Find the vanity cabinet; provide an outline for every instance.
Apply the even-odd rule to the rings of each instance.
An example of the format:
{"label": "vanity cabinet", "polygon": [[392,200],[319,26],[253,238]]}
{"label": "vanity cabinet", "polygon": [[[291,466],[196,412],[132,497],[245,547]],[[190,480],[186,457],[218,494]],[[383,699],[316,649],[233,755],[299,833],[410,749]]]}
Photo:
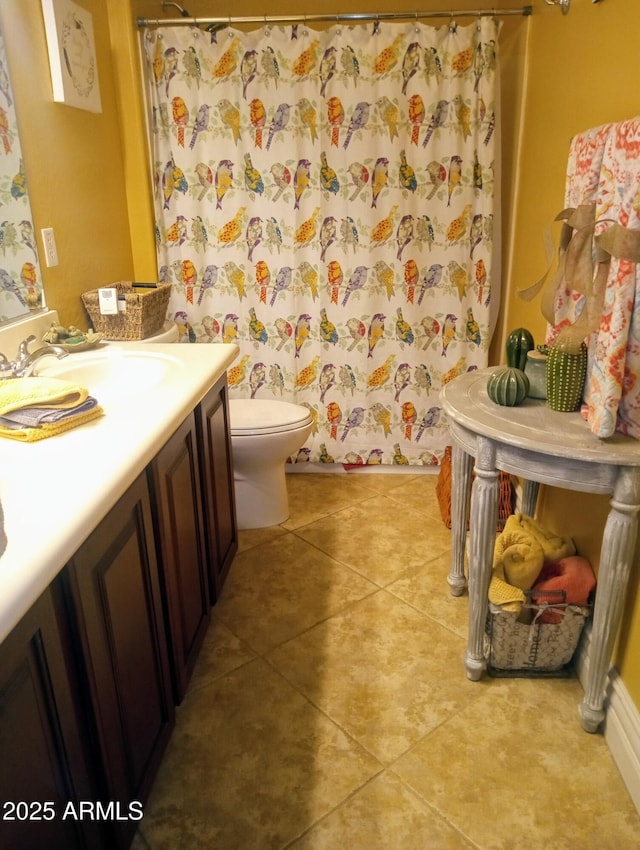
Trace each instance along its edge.
{"label": "vanity cabinet", "polygon": [[201,457],[203,499],[212,603],[218,599],[238,547],[238,537],[236,516],[233,465],[229,417],[228,388],[225,377],[210,390],[196,410],[196,421]]}
{"label": "vanity cabinet", "polygon": [[[174,725],[176,706],[182,699],[211,617],[211,606],[218,598],[238,546],[226,380],[225,376],[215,384],[96,527],[34,605],[0,646],[0,808],[0,847],[15,850],[127,850],[144,814],[144,805]],[[21,804],[16,821],[7,821],[7,803]],[[72,804],[68,818],[60,816]]]}
{"label": "vanity cabinet", "polygon": [[62,574],[68,597],[70,618],[73,624],[85,678],[86,713],[93,720],[98,770],[105,783],[103,799],[118,809],[102,827],[113,832],[112,847],[128,848],[138,825],[137,809],[131,810],[131,802],[144,803],[173,727],[175,711],[170,677],[164,616],[154,538],[151,505],[146,477],[143,473],[133,484],[80,548]]}
{"label": "vanity cabinet", "polygon": [[202,510],[201,477],[195,415],[191,414],[168,441],[149,466],[148,473],[151,492],[169,642],[169,647],[175,700],[178,705],[182,700],[210,620],[211,604]]}
{"label": "vanity cabinet", "polygon": [[86,745],[87,735],[83,725],[69,636],[65,628],[58,582],[54,582],[38,600],[2,644],[0,654],[0,751],[2,758],[0,773],[0,847],[15,850],[51,850],[56,847],[71,850],[107,850],[97,822],[76,817],[81,801],[96,800],[94,776]]}
{"label": "vanity cabinet", "polygon": [[166,443],[148,467],[148,473],[167,625],[169,652],[176,705],[182,701],[210,620],[211,607],[219,597],[238,546],[231,447],[229,432],[226,377],[218,382]]}

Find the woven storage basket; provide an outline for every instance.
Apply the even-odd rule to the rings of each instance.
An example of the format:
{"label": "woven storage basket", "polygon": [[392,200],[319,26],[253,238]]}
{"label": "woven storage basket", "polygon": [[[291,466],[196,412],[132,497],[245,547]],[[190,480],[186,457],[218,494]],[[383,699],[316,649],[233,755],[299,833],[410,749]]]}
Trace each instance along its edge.
{"label": "woven storage basket", "polygon": [[[590,609],[586,607],[567,604],[534,605],[524,604],[523,613],[530,613],[531,623],[522,622],[516,613],[503,611],[497,606],[489,604],[485,630],[485,652],[488,672],[495,676],[519,676],[523,677],[566,676],[573,674],[571,663]],[[541,622],[541,617],[547,609],[563,613],[560,622],[554,623]]]}
{"label": "woven storage basket", "polygon": [[[436,487],[436,494],[442,519],[447,528],[451,529],[451,493],[452,471],[452,447],[447,445],[442,459]],[[499,479],[499,498],[497,531],[501,532],[507,519],[512,514],[512,488],[510,475],[505,472],[500,472]]]}
{"label": "woven storage basket", "polygon": [[130,341],[141,340],[153,335],[161,330],[165,322],[171,289],[170,284],[160,284],[155,288],[134,290],[133,283],[124,281],[112,284],[117,290],[118,296],[125,295],[126,311],[111,315],[100,314],[98,289],[81,294],[83,302],[95,332],[103,334],[104,338],[109,340]]}

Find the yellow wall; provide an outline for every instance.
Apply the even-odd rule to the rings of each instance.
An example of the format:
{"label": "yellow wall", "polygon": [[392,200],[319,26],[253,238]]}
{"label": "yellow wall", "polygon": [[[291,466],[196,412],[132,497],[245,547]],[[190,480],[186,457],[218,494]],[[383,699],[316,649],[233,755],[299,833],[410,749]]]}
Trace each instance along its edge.
{"label": "yellow wall", "polygon": [[[610,121],[622,120],[640,114],[640,52],[637,45],[640,28],[640,4],[635,0],[618,0],[594,5],[586,0],[573,0],[569,14],[564,16],[556,9],[536,4],[536,14],[531,18],[526,91],[510,270],[506,283],[508,294],[505,312],[507,329],[523,325],[532,329],[537,340],[543,340],[545,326],[537,302],[532,306],[517,297],[516,290],[534,283],[546,268],[541,234],[564,205],[564,179],[570,140],[577,133]],[[543,493],[541,521],[574,536],[579,550],[597,566],[600,538],[608,508],[607,499],[551,489]],[[640,605],[637,601],[640,544],[635,553],[635,572],[629,588],[625,617],[616,658],[624,682],[636,705],[640,707]]]}
{"label": "yellow wall", "polygon": [[509,326],[527,325],[542,342],[545,326],[537,301],[533,306],[518,298],[516,290],[534,283],[547,267],[541,235],[564,205],[564,180],[570,141],[573,136],[586,129],[640,114],[640,51],[637,44],[640,27],[640,4],[635,0],[617,0],[594,5],[586,0],[573,0],[569,14],[564,16],[556,9],[536,4],[536,13],[531,17],[526,97],[523,123],[511,273],[507,281]]}
{"label": "yellow wall", "polygon": [[[61,265],[42,271],[49,306],[59,311],[63,322],[87,326],[79,295],[85,290],[120,279],[152,279],[156,275],[151,194],[137,47],[136,17],[165,17],[176,12],[162,13],[159,0],[77,0],[93,14],[103,112],[97,115],[52,102],[46,43],[40,0],[1,0],[0,9],[14,87],[35,227],[54,227]],[[640,113],[637,81],[640,77],[640,53],[637,49],[640,9],[637,0],[610,0],[594,6],[589,0],[573,0],[567,17],[541,0],[533,0],[534,14],[531,18],[506,18],[501,35],[503,114],[502,196],[503,206],[503,304],[497,333],[491,353],[492,362],[501,362],[504,335],[512,326],[528,325],[540,339],[545,327],[537,305],[527,305],[515,296],[515,289],[533,283],[545,268],[542,231],[562,206],[565,168],[570,137],[588,127]],[[580,550],[596,560],[599,535],[606,512],[606,501],[555,490],[543,494],[543,517],[574,534]],[[640,605],[634,605],[639,583],[637,577],[630,593],[617,662],[636,705],[640,706]],[[334,5],[343,12],[391,11],[398,9],[449,6],[436,0],[431,5],[402,0],[352,0]],[[332,12],[323,0],[294,3],[289,0],[271,0],[267,14]],[[235,0],[233,15],[264,15],[264,4],[253,0]],[[212,14],[213,0],[183,0],[192,15]],[[454,0],[456,10],[485,5],[476,0]],[[500,9],[521,7],[519,0],[503,0],[490,5]]]}
{"label": "yellow wall", "polygon": [[54,227],[60,265],[49,269],[43,264],[42,273],[48,305],[58,311],[64,323],[87,327],[87,319],[80,298],[82,292],[113,281],[131,279],[133,272],[131,240],[123,175],[123,154],[110,47],[107,12],[103,0],[82,0],[81,5],[92,13],[96,40],[98,72],[103,113],[97,114],[53,102],[45,33],[40,0],[1,0],[0,12],[12,83],[16,97],[18,120],[35,228]]}

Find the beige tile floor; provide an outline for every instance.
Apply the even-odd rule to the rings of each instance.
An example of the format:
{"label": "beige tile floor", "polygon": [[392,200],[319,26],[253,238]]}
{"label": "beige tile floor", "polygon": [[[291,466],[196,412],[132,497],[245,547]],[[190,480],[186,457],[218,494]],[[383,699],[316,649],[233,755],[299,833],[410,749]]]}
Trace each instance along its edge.
{"label": "beige tile floor", "polygon": [[134,844],[135,850],[503,850],[639,850],[640,822],[602,736],[583,732],[576,713],[582,690],[575,679],[485,679],[478,683],[467,682],[462,663],[466,631],[467,599],[450,597],[447,582],[450,537],[439,516],[433,475],[295,474],[287,476],[292,516],[281,526],[240,533],[240,548],[213,620],[185,701],[178,709],[176,726]]}

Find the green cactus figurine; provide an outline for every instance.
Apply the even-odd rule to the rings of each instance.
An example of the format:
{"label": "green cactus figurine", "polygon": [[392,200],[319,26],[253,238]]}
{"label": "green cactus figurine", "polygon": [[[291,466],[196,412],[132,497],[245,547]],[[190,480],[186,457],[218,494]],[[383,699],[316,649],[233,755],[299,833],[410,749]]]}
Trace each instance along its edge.
{"label": "green cactus figurine", "polygon": [[560,333],[550,348],[547,363],[547,405],[554,410],[562,412],[572,412],[578,410],[581,403],[587,369],[587,348],[584,342],[576,337],[569,328]]}
{"label": "green cactus figurine", "polygon": [[525,372],[515,367],[508,366],[491,373],[487,385],[487,394],[494,403],[511,407],[519,405],[525,400],[529,390],[529,380]]}
{"label": "green cactus figurine", "polygon": [[527,353],[535,347],[534,339],[530,331],[525,328],[521,327],[511,331],[506,342],[506,351],[507,365],[524,371],[527,360]]}

